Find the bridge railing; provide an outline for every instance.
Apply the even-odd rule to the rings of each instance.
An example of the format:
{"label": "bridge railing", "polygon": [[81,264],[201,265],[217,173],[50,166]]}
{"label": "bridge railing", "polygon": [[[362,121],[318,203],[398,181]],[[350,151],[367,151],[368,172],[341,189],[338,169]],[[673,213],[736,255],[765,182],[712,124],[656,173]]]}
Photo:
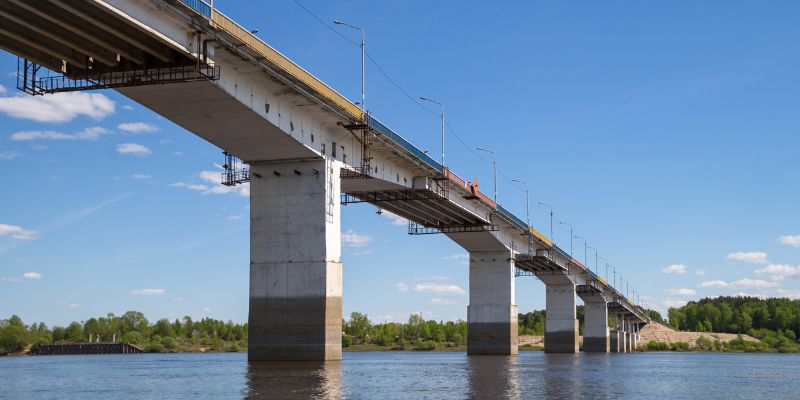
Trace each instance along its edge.
{"label": "bridge railing", "polygon": [[211,18],[211,8],[209,4],[202,0],[179,0],[184,4],[193,9],[202,15],[208,18]]}
{"label": "bridge railing", "polygon": [[421,150],[412,144],[407,140],[370,115],[368,115],[368,122],[371,127],[390,139],[433,168],[440,172],[444,171],[443,166]]}

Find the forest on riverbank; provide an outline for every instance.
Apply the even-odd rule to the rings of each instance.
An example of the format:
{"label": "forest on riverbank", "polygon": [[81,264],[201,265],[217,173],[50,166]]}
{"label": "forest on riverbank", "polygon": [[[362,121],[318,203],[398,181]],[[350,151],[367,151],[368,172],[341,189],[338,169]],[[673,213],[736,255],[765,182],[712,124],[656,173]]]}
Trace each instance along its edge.
{"label": "forest on riverbank", "polygon": [[[800,352],[800,301],[783,298],[729,297],[705,298],[698,301],[693,301],[680,308],[670,308],[668,312],[669,326],[678,331],[712,332],[746,334],[760,340],[760,342],[736,341],[731,346],[731,351],[763,351]],[[706,350],[724,350],[711,342],[696,345]]]}
{"label": "forest on riverbank", "polygon": [[36,349],[39,344],[88,342],[90,334],[94,340],[125,342],[138,346],[149,352],[166,352],[189,351],[195,352],[214,351],[237,351],[246,350],[247,342],[247,324],[240,324],[205,318],[194,322],[190,316],[172,321],[161,319],[151,324],[141,312],[129,311],[120,316],[109,314],[104,317],[92,318],[84,322],[72,322],[67,327],[56,326],[49,328],[43,323],[25,324],[20,317],[13,315],[8,319],[0,320],[0,354],[15,353]]}

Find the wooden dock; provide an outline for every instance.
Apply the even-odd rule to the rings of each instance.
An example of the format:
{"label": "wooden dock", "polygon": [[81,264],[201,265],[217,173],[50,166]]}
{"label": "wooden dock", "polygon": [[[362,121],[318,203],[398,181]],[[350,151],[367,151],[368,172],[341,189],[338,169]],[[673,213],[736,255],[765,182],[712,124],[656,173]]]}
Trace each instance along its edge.
{"label": "wooden dock", "polygon": [[139,354],[144,353],[143,349],[128,343],[113,342],[103,343],[93,343],[86,342],[82,343],[54,344],[40,344],[35,354],[38,355],[76,355],[99,354]]}

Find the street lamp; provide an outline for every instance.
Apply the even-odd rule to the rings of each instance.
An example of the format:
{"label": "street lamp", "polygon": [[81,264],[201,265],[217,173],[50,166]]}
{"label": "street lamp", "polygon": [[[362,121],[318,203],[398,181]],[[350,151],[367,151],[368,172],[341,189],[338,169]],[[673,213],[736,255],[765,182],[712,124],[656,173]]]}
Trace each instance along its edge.
{"label": "street lamp", "polygon": [[361,100],[362,118],[366,124],[365,103],[365,30],[361,28],[347,23],[339,20],[333,20],[334,24],[341,25],[354,29],[359,30],[361,33],[362,38],[360,48],[361,46]]}
{"label": "street lamp", "polygon": [[494,189],[494,198],[495,206],[497,206],[497,177],[496,158],[496,154],[494,151],[478,147],[476,147],[477,150],[487,152],[492,154],[493,159],[493,163]]}
{"label": "street lamp", "polygon": [[591,246],[587,246],[587,249],[591,249],[594,251],[595,255],[595,274],[597,274],[598,265],[598,253],[597,249]]}
{"label": "street lamp", "polygon": [[607,281],[608,279],[608,266],[607,259],[604,257],[598,257],[598,259],[600,259],[604,260],[606,272],[605,276]]}
{"label": "street lamp", "polygon": [[437,104],[441,107],[441,163],[444,168],[445,150],[444,146],[445,136],[445,117],[444,104],[436,100],[423,96],[419,99],[431,102]]}
{"label": "street lamp", "polygon": [[550,233],[551,241],[553,241],[554,240],[553,235],[553,207],[548,204],[541,202],[536,202],[540,205],[548,207],[550,211]]}
{"label": "street lamp", "polygon": [[584,256],[584,264],[589,264],[587,263],[587,259],[588,245],[586,239],[583,237],[578,236],[574,236],[574,238],[583,240],[584,242],[585,253]]}
{"label": "street lamp", "polygon": [[528,183],[524,181],[515,179],[510,179],[514,182],[520,183],[524,185],[525,185],[526,207],[526,222],[528,226],[529,227],[530,227],[530,223],[529,202],[529,190]]}
{"label": "street lamp", "polygon": [[564,225],[569,226],[570,230],[570,257],[573,258],[573,228],[571,224],[562,221],[558,221],[558,223]]}

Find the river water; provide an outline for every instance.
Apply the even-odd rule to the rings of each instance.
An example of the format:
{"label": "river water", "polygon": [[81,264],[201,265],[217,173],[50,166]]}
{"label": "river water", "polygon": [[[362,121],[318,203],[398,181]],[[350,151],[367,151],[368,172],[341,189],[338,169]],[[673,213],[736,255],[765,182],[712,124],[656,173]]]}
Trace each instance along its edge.
{"label": "river water", "polygon": [[800,399],[800,356],[775,354],[693,353],[662,353],[553,355],[540,352],[523,352],[517,356],[468,356],[464,353],[370,352],[366,353],[345,353],[342,362],[310,363],[248,363],[244,353],[0,357],[0,399],[303,399],[307,398],[340,399],[662,399]]}

